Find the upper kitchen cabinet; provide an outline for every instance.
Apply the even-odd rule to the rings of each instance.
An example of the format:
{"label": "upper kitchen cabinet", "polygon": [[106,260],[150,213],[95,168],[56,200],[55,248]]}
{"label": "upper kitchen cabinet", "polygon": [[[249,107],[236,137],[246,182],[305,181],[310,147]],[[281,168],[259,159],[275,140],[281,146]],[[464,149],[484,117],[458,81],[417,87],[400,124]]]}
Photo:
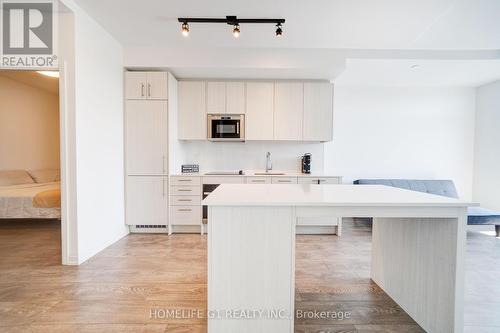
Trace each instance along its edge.
{"label": "upper kitchen cabinet", "polygon": [[304,104],[303,127],[303,141],[332,141],[333,113],[333,87],[330,83],[320,82],[306,82],[304,85]]}
{"label": "upper kitchen cabinet", "polygon": [[178,81],[178,113],[178,139],[183,140],[203,140],[207,139],[206,108],[206,83],[203,81]]}
{"label": "upper kitchen cabinet", "polygon": [[245,114],[245,86],[244,82],[226,82],[226,113],[231,114]]}
{"label": "upper kitchen cabinet", "polygon": [[304,98],[304,84],[301,82],[275,82],[274,111],[274,140],[289,140],[298,141],[302,140],[303,124]]}
{"label": "upper kitchen cabinet", "polygon": [[210,114],[245,114],[245,89],[244,82],[240,82],[232,81],[228,82],[218,81],[209,81],[207,84],[207,103],[206,112]]}
{"label": "upper kitchen cabinet", "polygon": [[246,82],[246,140],[274,140],[274,82]]}
{"label": "upper kitchen cabinet", "polygon": [[129,72],[131,71],[125,73],[126,99],[131,100],[166,100],[168,97],[168,72]]}

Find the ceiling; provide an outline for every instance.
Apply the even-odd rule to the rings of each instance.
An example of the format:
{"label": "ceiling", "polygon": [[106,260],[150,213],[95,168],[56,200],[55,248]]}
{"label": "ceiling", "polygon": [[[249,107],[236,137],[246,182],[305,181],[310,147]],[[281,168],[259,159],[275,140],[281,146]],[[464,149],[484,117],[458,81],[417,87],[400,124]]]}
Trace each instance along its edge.
{"label": "ceiling", "polygon": [[[334,79],[345,69],[346,59],[429,59],[428,52],[443,53],[437,59],[466,59],[479,60],[500,59],[500,0],[316,0],[312,1],[296,0],[255,0],[251,1],[235,0],[187,0],[183,1],[163,0],[75,0],[78,4],[118,40],[125,48],[125,65],[131,67],[149,67],[168,68],[181,77],[245,77],[310,78]],[[283,38],[274,37],[274,25],[241,25],[241,36],[236,40],[232,35],[230,26],[223,24],[190,24],[190,35],[186,38],[181,35],[177,17],[223,17],[227,15],[236,15],[242,18],[285,18]]]}
{"label": "ceiling", "polygon": [[39,89],[46,91],[53,94],[58,94],[59,90],[59,82],[58,78],[49,77],[38,73],[35,71],[5,70],[0,72],[0,76],[6,77],[19,82],[30,86]]}
{"label": "ceiling", "polygon": [[479,86],[497,80],[500,76],[500,60],[454,60],[390,59],[348,59],[345,70],[333,81],[337,84],[346,85],[396,86]]}

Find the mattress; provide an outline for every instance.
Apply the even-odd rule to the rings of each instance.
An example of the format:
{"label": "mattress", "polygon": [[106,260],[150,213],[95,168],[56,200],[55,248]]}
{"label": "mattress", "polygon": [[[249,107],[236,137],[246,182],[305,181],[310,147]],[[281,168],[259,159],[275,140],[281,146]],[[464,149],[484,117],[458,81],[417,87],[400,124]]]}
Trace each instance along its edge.
{"label": "mattress", "polygon": [[[50,183],[38,183],[4,186],[0,186],[0,218],[61,218],[61,208],[53,204],[40,204],[40,197],[46,198],[47,193],[50,193],[52,198],[49,200],[43,200],[46,202],[57,202],[53,197],[60,189],[60,182],[52,182]],[[37,207],[34,206],[34,201],[38,202]]]}

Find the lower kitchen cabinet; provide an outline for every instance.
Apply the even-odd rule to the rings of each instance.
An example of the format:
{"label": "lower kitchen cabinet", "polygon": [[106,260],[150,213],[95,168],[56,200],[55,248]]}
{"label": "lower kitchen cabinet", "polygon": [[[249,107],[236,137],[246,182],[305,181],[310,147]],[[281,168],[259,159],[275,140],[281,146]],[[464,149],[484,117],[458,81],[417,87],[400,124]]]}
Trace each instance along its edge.
{"label": "lower kitchen cabinet", "polygon": [[126,225],[168,225],[168,198],[167,194],[168,184],[168,178],[165,176],[127,176],[126,181]]}
{"label": "lower kitchen cabinet", "polygon": [[297,177],[274,177],[273,175],[272,180],[272,184],[297,184]]}
{"label": "lower kitchen cabinet", "polygon": [[201,204],[202,196],[202,191],[201,176],[181,176],[171,176],[169,192],[170,206],[169,233],[178,232],[201,232],[202,224],[202,208]]}
{"label": "lower kitchen cabinet", "polygon": [[259,176],[248,176],[250,177],[246,177],[246,183],[253,184],[268,184],[272,183],[271,181],[271,177],[267,176],[257,177]]}
{"label": "lower kitchen cabinet", "polygon": [[189,206],[174,206],[170,207],[171,212],[170,213],[172,221],[172,225],[200,225],[201,221],[201,206]]}

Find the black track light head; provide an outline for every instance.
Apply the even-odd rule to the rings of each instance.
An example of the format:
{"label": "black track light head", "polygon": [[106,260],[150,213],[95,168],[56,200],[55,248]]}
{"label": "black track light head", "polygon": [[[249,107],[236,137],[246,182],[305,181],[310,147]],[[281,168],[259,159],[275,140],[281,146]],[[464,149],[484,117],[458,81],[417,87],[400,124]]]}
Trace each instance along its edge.
{"label": "black track light head", "polygon": [[283,33],[282,26],[281,28],[281,23],[279,23],[275,26],[277,27],[276,30],[276,37],[282,37]]}

